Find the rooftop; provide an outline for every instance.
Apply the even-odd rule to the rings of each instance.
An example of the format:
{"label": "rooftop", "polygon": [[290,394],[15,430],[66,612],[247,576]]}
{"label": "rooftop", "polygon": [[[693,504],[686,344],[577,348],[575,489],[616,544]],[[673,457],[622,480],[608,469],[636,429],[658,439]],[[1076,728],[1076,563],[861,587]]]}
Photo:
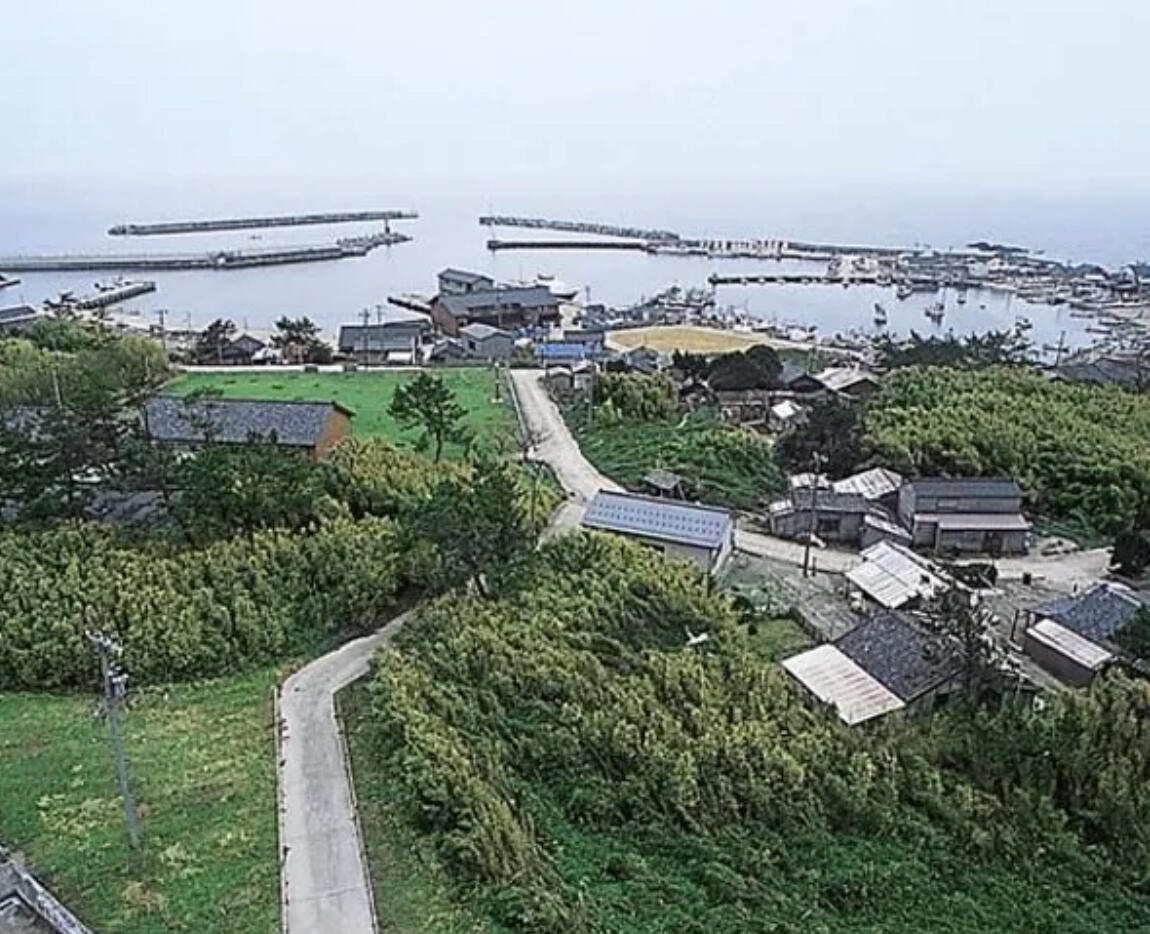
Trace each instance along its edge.
{"label": "rooftop", "polygon": [[903,481],[902,475],[886,468],[876,467],[847,477],[832,484],[832,490],[842,493],[855,493],[863,496],[868,500],[875,500],[897,492]]}
{"label": "rooftop", "polygon": [[1035,608],[1034,613],[1038,616],[1055,621],[1063,627],[1094,643],[1107,641],[1145,605],[1133,592],[1113,584],[1101,583],[1080,595],[1063,598]]}
{"label": "rooftop", "polygon": [[503,336],[509,338],[513,336],[510,332],[484,323],[477,322],[473,322],[461,328],[460,333],[474,340],[485,340],[493,336]]}
{"label": "rooftop", "polygon": [[1098,671],[1103,665],[1114,657],[1111,652],[1075,632],[1060,625],[1052,619],[1043,619],[1026,631],[1026,636],[1071,659],[1090,671]]}
{"label": "rooftop", "polygon": [[861,383],[869,383],[877,385],[878,379],[872,372],[856,367],[828,367],[813,376],[816,380],[831,390],[839,392]]}
{"label": "rooftop", "polygon": [[255,401],[251,400],[219,399],[189,402],[179,396],[154,396],[144,407],[147,430],[151,438],[164,442],[185,443],[204,442],[209,434],[213,441],[225,443],[243,443],[253,439],[269,441],[285,446],[313,447],[321,436],[329,416],[337,411],[350,416],[353,412],[333,402]]}
{"label": "rooftop", "polygon": [[955,643],[946,636],[930,632],[898,612],[884,611],[865,621],[838,639],[835,644],[843,653],[905,702],[909,702],[929,690],[950,679],[961,670],[961,660]]}
{"label": "rooftop", "polygon": [[861,552],[862,563],[846,574],[849,581],[885,608],[898,609],[917,597],[930,598],[948,588],[948,583],[930,564],[907,548],[892,542],[884,541],[873,545]]}
{"label": "rooftop", "polygon": [[459,317],[478,310],[504,309],[513,310],[524,308],[557,308],[561,302],[548,288],[538,286],[478,290],[460,295],[440,295],[438,301],[453,315]]}
{"label": "rooftop", "polygon": [[484,274],[448,267],[438,273],[438,278],[446,278],[469,284],[488,283],[492,283],[495,281],[491,277]]}
{"label": "rooftop", "polygon": [[939,529],[943,531],[960,531],[964,530],[983,531],[1027,531],[1031,526],[1020,513],[917,513],[916,519],[927,522],[937,522]]}
{"label": "rooftop", "polygon": [[916,496],[962,498],[1021,498],[1021,491],[1016,481],[1009,477],[987,478],[945,477],[923,477],[908,481],[913,487]]}
{"label": "rooftop", "polygon": [[834,706],[839,717],[848,725],[858,724],[905,707],[903,701],[834,645],[824,644],[786,659],[782,663],[783,668],[821,701]]}
{"label": "rooftop", "polygon": [[730,536],[733,530],[732,516],[724,510],[634,494],[613,492],[602,490],[595,495],[582,520],[583,527],[653,538],[698,547],[713,549],[720,547]]}
{"label": "rooftop", "polygon": [[791,491],[790,497],[795,509],[801,511],[809,511],[812,507],[812,495],[815,503],[814,507],[817,512],[867,513],[869,505],[861,494],[838,492],[832,490],[813,490],[809,488],[798,488]]}
{"label": "rooftop", "polygon": [[27,871],[9,858],[7,852],[0,848],[0,933],[5,934],[91,934],[90,930],[83,924]]}

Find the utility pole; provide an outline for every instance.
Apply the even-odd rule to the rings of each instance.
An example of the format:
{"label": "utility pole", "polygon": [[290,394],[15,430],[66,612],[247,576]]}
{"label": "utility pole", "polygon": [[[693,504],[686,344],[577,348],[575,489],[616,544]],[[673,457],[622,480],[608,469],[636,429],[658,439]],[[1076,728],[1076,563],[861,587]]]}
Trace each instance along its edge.
{"label": "utility pole", "polygon": [[362,342],[363,364],[367,366],[368,360],[369,332],[370,316],[370,309],[364,308],[361,313],[361,318],[363,322],[363,337]]}
{"label": "utility pole", "polygon": [[1056,352],[1054,367],[1058,367],[1065,349],[1065,343],[1066,331],[1064,330],[1060,333],[1060,337]]}
{"label": "utility pole", "polygon": [[588,430],[592,429],[594,425],[594,393],[596,369],[595,363],[591,360],[589,369],[588,386]]}
{"label": "utility pole", "polygon": [[113,660],[122,650],[119,644],[103,633],[89,631],[85,634],[95,648],[99,661],[101,676],[104,710],[107,718],[117,784],[123,803],[126,824],[131,845],[135,849],[139,849],[139,835],[135,802],[129,784],[126,761],[122,744],[120,720],[120,705],[127,692],[127,675]]}
{"label": "utility pole", "polygon": [[826,462],[826,456],[818,452],[814,452],[812,456],[814,471],[811,489],[808,532],[805,545],[803,564],[803,577],[809,576],[810,559],[812,540],[815,533],[817,514],[816,504],[821,466]]}
{"label": "utility pole", "polygon": [[166,340],[166,329],[165,325],[166,319],[167,309],[160,308],[156,311],[159,321],[159,327],[161,347],[166,357],[167,353]]}

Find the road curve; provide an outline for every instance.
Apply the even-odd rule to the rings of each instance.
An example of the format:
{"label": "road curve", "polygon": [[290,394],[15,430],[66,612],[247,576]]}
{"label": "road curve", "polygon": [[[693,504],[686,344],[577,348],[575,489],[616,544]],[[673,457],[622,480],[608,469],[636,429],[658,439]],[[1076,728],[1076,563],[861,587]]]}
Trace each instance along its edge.
{"label": "road curve", "polygon": [[314,661],[289,677],[280,688],[279,830],[282,861],[281,891],[285,934],[376,934],[371,888],[360,837],[346,756],[334,709],[334,693],[365,674],[374,651],[392,638],[406,619],[405,613],[369,636],[359,638]]}

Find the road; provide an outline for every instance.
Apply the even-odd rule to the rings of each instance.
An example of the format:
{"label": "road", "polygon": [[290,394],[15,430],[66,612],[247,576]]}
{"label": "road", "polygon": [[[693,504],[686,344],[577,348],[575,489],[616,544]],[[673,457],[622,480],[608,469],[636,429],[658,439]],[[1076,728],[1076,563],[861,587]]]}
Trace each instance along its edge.
{"label": "road", "polygon": [[558,512],[550,528],[551,533],[577,527],[587,505],[600,489],[622,491],[622,487],[597,471],[584,457],[554,402],[550,398],[541,382],[543,370],[511,369],[510,373],[531,444],[533,457],[548,464],[554,472],[562,487],[568,492],[570,499]]}
{"label": "road", "polygon": [[394,636],[407,617],[403,614],[372,635],[357,639],[314,661],[288,678],[281,687],[280,708],[279,814],[282,861],[281,891],[285,934],[374,934],[376,928],[371,889],[364,859],[345,752],[334,711],[334,693],[366,673],[373,653]]}

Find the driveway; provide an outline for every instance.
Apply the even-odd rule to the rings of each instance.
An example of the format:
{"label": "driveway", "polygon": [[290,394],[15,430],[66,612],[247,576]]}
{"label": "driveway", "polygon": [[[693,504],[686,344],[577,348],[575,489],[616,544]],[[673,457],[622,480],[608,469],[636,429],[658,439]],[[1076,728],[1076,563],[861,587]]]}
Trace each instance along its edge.
{"label": "driveway", "polygon": [[369,877],[365,863],[342,736],[337,725],[334,706],[335,692],[367,673],[369,661],[376,650],[394,636],[406,618],[404,613],[373,634],[348,643],[299,670],[282,684],[280,694],[279,826],[282,863],[281,892],[285,934],[375,934],[376,926]]}

